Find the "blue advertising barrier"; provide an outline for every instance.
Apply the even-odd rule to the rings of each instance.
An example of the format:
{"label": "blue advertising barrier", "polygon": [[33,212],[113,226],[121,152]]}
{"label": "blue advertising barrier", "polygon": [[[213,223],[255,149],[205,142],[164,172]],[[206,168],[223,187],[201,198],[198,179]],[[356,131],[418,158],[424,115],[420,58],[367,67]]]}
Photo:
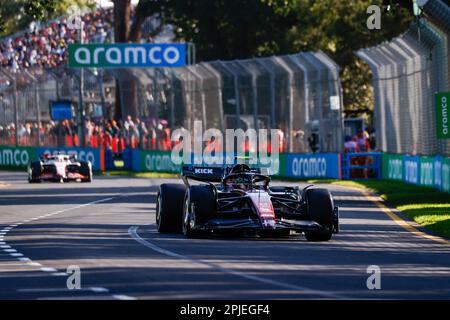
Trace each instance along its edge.
{"label": "blue advertising barrier", "polygon": [[413,184],[430,187],[446,192],[450,192],[450,158],[442,156],[426,156],[394,154],[385,154],[382,155],[383,160],[382,173],[382,178],[390,180],[397,180]]}
{"label": "blue advertising barrier", "polygon": [[286,154],[285,173],[286,177],[305,178],[334,178],[338,179],[341,177],[340,162],[340,154],[329,153],[323,154]]}
{"label": "blue advertising barrier", "polygon": [[[432,187],[445,192],[450,192],[450,158],[442,156],[431,157],[396,154],[376,153],[357,153],[345,154],[329,153],[307,154],[280,154],[277,164],[279,171],[276,176],[281,177],[305,179],[328,178],[336,179],[371,178],[400,180],[409,183]],[[21,165],[24,168],[28,162],[45,153],[51,153],[62,152],[76,155],[78,159],[91,161],[94,171],[109,170],[123,170],[178,173],[180,172],[180,166],[173,163],[171,159],[171,152],[151,150],[125,149],[120,157],[116,156],[109,150],[91,148],[65,147],[16,148],[2,146],[0,151],[0,166],[7,168]]]}
{"label": "blue advertising barrier", "polygon": [[359,153],[346,153],[342,155],[342,177],[345,179],[354,179],[381,178],[381,152],[361,152]]}
{"label": "blue advertising barrier", "polygon": [[436,156],[434,159],[434,184],[435,188],[440,189],[442,188],[442,157],[440,156]]}
{"label": "blue advertising barrier", "polygon": [[119,156],[114,156],[114,154],[112,150],[106,149],[104,152],[105,169],[108,170],[131,170],[133,169],[132,164],[132,155],[133,151],[140,151],[138,150],[128,149],[124,149],[121,155]]}
{"label": "blue advertising barrier", "polygon": [[92,169],[96,171],[101,171],[104,167],[102,163],[102,156],[103,150],[94,148],[84,148],[72,147],[74,148],[66,147],[41,147],[36,149],[39,156],[45,153],[56,154],[54,153],[63,152],[71,155],[75,154],[79,160],[88,161],[92,162]]}
{"label": "blue advertising barrier", "polygon": [[408,183],[417,184],[419,184],[420,180],[420,157],[418,156],[413,156],[405,155],[403,159],[404,159],[404,181]]}

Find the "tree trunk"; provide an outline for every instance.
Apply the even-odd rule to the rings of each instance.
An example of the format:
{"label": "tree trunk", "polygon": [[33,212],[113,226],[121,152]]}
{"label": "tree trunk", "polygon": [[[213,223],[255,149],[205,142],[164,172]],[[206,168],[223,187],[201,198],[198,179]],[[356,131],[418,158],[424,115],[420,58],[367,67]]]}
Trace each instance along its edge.
{"label": "tree trunk", "polygon": [[141,27],[144,21],[145,21],[145,17],[141,14],[138,12],[136,12],[136,14],[132,24],[131,27],[129,35],[129,41],[133,42],[137,42],[140,40],[141,36]]}
{"label": "tree trunk", "polygon": [[130,24],[131,12],[131,0],[114,0],[114,22],[115,42],[127,42],[128,40]]}
{"label": "tree trunk", "polygon": [[[131,0],[114,0],[114,34],[116,43],[123,43],[128,42],[129,30],[129,25],[131,13]],[[119,120],[123,119],[122,109],[122,105],[121,92],[123,95],[124,88],[121,88],[120,81],[116,78],[116,92],[114,120]],[[125,101],[126,97],[122,100]]]}
{"label": "tree trunk", "polygon": [[[141,27],[152,8],[156,5],[141,0],[136,7],[134,21],[130,24],[131,16],[131,0],[114,0],[114,19],[115,43],[138,42],[141,37]],[[116,120],[120,120],[130,115],[134,118],[140,116],[137,96],[138,88],[136,81],[130,74],[133,70],[117,70],[116,79],[116,105],[114,117]],[[153,33],[158,34],[162,29],[162,25]],[[122,81],[117,80],[121,78]]]}

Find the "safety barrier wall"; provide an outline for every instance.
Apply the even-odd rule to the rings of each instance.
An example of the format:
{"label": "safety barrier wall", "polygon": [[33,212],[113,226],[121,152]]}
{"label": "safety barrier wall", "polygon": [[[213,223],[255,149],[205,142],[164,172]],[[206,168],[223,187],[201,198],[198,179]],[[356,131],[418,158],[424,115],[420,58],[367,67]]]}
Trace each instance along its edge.
{"label": "safety barrier wall", "polygon": [[291,178],[299,178],[303,179],[310,178],[333,178],[337,179],[341,178],[340,155],[341,154],[333,153],[321,154],[287,154],[284,162],[285,164],[285,171],[281,172],[279,176]]}
{"label": "safety barrier wall", "polygon": [[[0,169],[25,169],[30,161],[38,159],[41,154],[46,153],[65,152],[71,154],[76,154],[78,159],[91,161],[94,171],[113,170],[129,170],[137,172],[148,172],[179,173],[182,167],[173,163],[171,159],[171,153],[162,151],[149,151],[134,149],[126,149],[120,161],[115,160],[111,151],[91,148],[16,147],[0,146]],[[445,192],[450,192],[450,157],[436,156],[419,156],[383,153],[376,155],[381,157],[380,173],[378,176],[383,179],[402,181],[423,186],[432,187]],[[341,179],[345,170],[341,165],[341,158],[346,156],[336,153],[298,154],[292,153],[280,154],[279,161],[279,173],[275,176],[281,178],[306,179],[319,179],[323,178],[336,179]]]}
{"label": "safety barrier wall", "polygon": [[75,154],[79,160],[87,160],[91,162],[93,170],[97,171],[101,171],[105,170],[104,152],[100,149],[90,148],[72,148],[36,147],[22,147],[0,146],[0,169],[23,169],[27,167],[30,162],[38,159],[41,154],[48,153],[53,154],[59,152],[64,152],[68,154]]}
{"label": "safety barrier wall", "polygon": [[442,191],[450,192],[450,157],[434,156],[435,157],[424,156],[416,156],[392,154],[384,153],[386,154],[382,154],[382,178],[385,179],[402,181],[423,186],[433,187]]}
{"label": "safety barrier wall", "polygon": [[[168,132],[181,128],[192,130],[196,121],[201,121],[203,130],[215,128],[224,133],[227,128],[256,129],[279,129],[282,150],[286,152],[341,152],[343,144],[343,98],[338,66],[321,51],[243,60],[205,62],[180,68],[94,69],[82,69],[62,67],[46,69],[34,68],[14,70],[10,68],[0,68],[0,144],[22,146],[65,146],[96,147],[102,143],[113,148],[118,145],[112,140],[123,137],[128,148],[169,150],[163,141]],[[119,100],[124,121],[130,114],[135,125],[139,119],[141,125],[132,130],[121,121],[116,122],[120,130],[114,129],[113,137],[108,134],[108,123],[114,118]],[[63,116],[68,119],[60,119],[50,112],[51,103],[57,101],[69,101],[72,105],[72,112]],[[95,123],[98,127],[93,135],[89,133],[85,120],[90,120],[89,127]],[[116,95],[117,83],[121,88]]]}
{"label": "safety barrier wall", "polygon": [[38,159],[38,154],[35,147],[19,147],[1,146],[0,144],[0,168],[5,169],[26,168],[29,162]]}
{"label": "safety barrier wall", "polygon": [[171,159],[171,152],[156,151],[132,150],[131,163],[131,167],[133,171],[146,171],[159,172],[178,173],[181,171],[181,167],[173,163]]}
{"label": "safety barrier wall", "polygon": [[449,76],[450,64],[449,26],[450,16],[450,7],[441,0],[428,1],[424,11],[426,15],[424,19],[414,21],[406,32],[388,42],[384,42],[374,47],[360,49],[356,53],[370,68],[372,72],[372,83],[374,98],[374,125],[377,136],[377,148],[381,151],[389,153],[434,155],[435,154],[450,155],[450,139],[444,139],[438,135],[438,113],[435,103],[435,94],[449,92],[450,88]]}

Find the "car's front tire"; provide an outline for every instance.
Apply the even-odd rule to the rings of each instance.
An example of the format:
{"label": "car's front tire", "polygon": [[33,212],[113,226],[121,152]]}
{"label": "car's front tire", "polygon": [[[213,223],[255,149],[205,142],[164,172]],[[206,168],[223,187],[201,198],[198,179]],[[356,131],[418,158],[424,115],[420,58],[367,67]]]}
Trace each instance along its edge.
{"label": "car's front tire", "polygon": [[210,233],[210,229],[198,229],[199,226],[205,223],[212,218],[214,213],[216,210],[217,203],[215,194],[212,186],[206,185],[199,185],[197,186],[191,186],[186,192],[184,202],[182,224],[182,230],[184,235],[190,238],[205,237]]}
{"label": "car's front tire", "polygon": [[308,241],[328,241],[331,239],[333,231],[334,211],[334,205],[332,196],[328,189],[307,189],[304,194],[308,219],[316,222],[321,225],[323,229],[305,232],[305,236]]}
{"label": "car's front tire", "polygon": [[31,183],[40,183],[41,181],[39,178],[40,174],[41,176],[42,168],[41,163],[38,161],[34,161],[36,162],[31,162],[28,169],[28,182]]}
{"label": "car's front tire", "polygon": [[84,177],[85,178],[81,179],[81,182],[92,182],[93,178],[92,167],[90,163],[90,162],[85,161],[81,161],[80,164],[80,175],[81,173]]}
{"label": "car's front tire", "polygon": [[181,232],[181,223],[183,212],[184,197],[186,192],[186,186],[183,184],[162,184],[157,194],[156,207],[156,220],[157,228],[160,233],[171,233],[169,232],[177,233]]}

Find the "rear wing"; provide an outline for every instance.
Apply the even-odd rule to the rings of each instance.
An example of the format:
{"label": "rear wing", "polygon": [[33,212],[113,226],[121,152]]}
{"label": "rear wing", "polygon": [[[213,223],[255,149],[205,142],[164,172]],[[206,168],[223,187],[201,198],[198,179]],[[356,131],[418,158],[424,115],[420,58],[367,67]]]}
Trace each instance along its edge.
{"label": "rear wing", "polygon": [[182,177],[189,178],[200,181],[209,182],[221,182],[225,171],[224,167],[214,167],[194,166],[182,166]]}

